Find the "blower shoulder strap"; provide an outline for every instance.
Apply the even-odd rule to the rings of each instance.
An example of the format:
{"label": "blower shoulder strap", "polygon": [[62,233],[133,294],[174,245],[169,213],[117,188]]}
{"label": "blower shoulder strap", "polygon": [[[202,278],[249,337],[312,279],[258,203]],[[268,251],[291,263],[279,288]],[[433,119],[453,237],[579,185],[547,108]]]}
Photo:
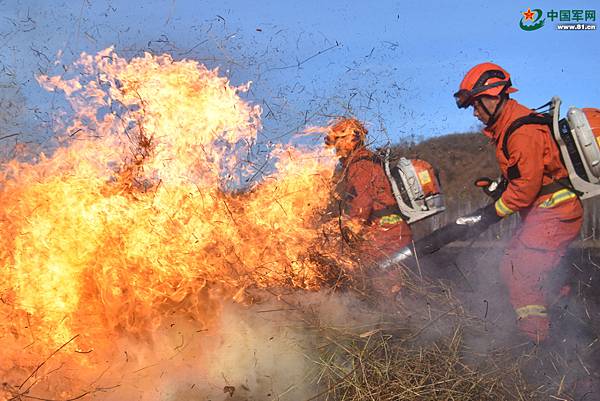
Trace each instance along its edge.
{"label": "blower shoulder strap", "polygon": [[543,125],[548,126],[552,133],[552,120],[551,116],[547,114],[542,114],[532,113],[528,115],[517,119],[508,127],[503,138],[502,145],[502,150],[503,154],[508,161],[510,159],[510,155],[507,147],[508,141],[510,137],[516,130],[524,125]]}
{"label": "blower shoulder strap", "polygon": [[355,163],[359,161],[366,160],[368,160],[374,163],[381,164],[383,163],[383,158],[380,156],[376,154],[371,154],[373,155],[366,155],[355,158],[351,160],[351,163]]}
{"label": "blower shoulder strap", "polygon": [[[542,114],[533,113],[517,119],[509,126],[504,136],[502,143],[502,150],[503,154],[508,161],[511,158],[507,148],[508,140],[512,134],[516,130],[524,125],[544,125],[549,127],[551,139],[555,139],[552,133],[553,129],[552,118],[550,114]],[[582,196],[581,192],[575,189],[568,178],[562,178],[542,187],[538,196],[549,194],[561,189],[568,189],[575,193],[578,196]],[[561,162],[564,166],[564,162],[562,158],[562,154],[560,154]]]}

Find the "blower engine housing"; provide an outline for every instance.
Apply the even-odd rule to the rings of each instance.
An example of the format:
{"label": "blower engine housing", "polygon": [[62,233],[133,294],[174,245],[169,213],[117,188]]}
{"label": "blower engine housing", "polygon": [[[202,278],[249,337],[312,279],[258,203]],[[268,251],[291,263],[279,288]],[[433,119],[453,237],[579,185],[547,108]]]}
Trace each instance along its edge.
{"label": "blower engine housing", "polygon": [[390,166],[389,151],[384,160],[384,168],[390,182],[394,196],[401,212],[404,215],[406,223],[411,224],[417,221],[427,218],[444,211],[445,207],[444,197],[438,177],[434,169],[429,163],[422,160],[414,159],[400,158],[396,164]]}
{"label": "blower engine housing", "polygon": [[580,192],[580,199],[586,199],[600,195],[600,109],[570,107],[565,118],[560,119],[560,109],[561,101],[560,97],[554,97],[552,101],[551,110],[553,125],[553,134],[559,146],[562,157],[569,174],[569,178],[574,189]]}

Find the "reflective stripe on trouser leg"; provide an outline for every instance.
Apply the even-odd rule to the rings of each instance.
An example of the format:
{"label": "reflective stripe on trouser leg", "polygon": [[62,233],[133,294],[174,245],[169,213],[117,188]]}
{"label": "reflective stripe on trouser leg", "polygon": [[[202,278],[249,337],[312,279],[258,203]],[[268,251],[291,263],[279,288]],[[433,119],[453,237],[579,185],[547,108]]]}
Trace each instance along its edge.
{"label": "reflective stripe on trouser leg", "polygon": [[532,316],[543,317],[547,317],[547,313],[545,305],[527,305],[514,309],[520,319],[526,318]]}

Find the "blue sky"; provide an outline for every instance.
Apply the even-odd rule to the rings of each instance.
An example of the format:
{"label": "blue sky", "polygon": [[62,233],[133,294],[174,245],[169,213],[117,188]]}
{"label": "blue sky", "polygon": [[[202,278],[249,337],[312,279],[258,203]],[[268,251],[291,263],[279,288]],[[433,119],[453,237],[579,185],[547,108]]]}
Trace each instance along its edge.
{"label": "blue sky", "polygon": [[378,142],[433,136],[476,129],[477,124],[470,111],[456,109],[452,95],[466,70],[477,62],[490,61],[500,64],[512,74],[514,86],[521,90],[514,97],[534,108],[558,93],[567,105],[600,107],[600,30],[564,32],[556,30],[553,21],[537,31],[525,32],[519,28],[520,12],[528,8],[540,8],[544,11],[570,9],[596,10],[600,19],[600,4],[594,1],[488,2],[469,0],[457,2],[441,1],[252,1],[233,0],[211,1],[172,0],[164,1],[30,1],[0,0],[0,91],[16,83],[25,109],[18,124],[4,122],[1,132],[26,128],[26,135],[40,141],[50,133],[47,123],[50,109],[61,103],[56,94],[45,94],[33,77],[40,71],[58,72],[52,64],[58,51],[62,51],[64,64],[74,60],[82,51],[94,52],[114,44],[119,54],[131,57],[146,51],[171,53],[176,59],[189,58],[199,59],[210,67],[218,67],[237,84],[250,80],[255,84],[245,98],[263,106],[264,138],[286,141],[294,131],[306,124],[321,124],[333,115],[352,113],[366,121]]}

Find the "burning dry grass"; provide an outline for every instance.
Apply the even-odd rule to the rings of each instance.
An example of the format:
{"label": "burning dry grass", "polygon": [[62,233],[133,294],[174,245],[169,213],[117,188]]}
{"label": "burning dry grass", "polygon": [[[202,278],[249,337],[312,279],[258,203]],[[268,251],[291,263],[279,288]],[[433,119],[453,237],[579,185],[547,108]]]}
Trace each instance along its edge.
{"label": "burning dry grass", "polygon": [[[327,204],[336,160],[331,151],[279,145],[270,146],[264,173],[257,182],[247,183],[245,179],[258,173],[249,156],[260,127],[260,107],[244,101],[241,96],[250,85],[234,86],[216,70],[210,70],[198,62],[148,54],[128,61],[108,49],[94,56],[83,54],[68,75],[37,78],[47,90],[64,92],[72,110],[56,123],[61,146],[48,156],[41,154],[31,161],[11,160],[0,169],[0,278],[1,373],[13,363],[24,363],[23,348],[34,357],[49,353],[78,333],[69,349],[113,350],[115,341],[124,334],[149,338],[169,312],[185,312],[208,324],[219,313],[212,300],[229,299],[250,286],[288,286],[300,288],[317,288],[319,266],[304,256],[306,247],[320,237],[315,218]],[[243,195],[233,191],[245,187]]]}
{"label": "burning dry grass", "polygon": [[[174,355],[159,363],[149,362],[136,364],[136,369],[116,380],[108,381],[90,378],[80,392],[72,390],[62,396],[41,396],[44,387],[61,376],[66,377],[62,347],[33,369],[21,373],[24,381],[4,383],[4,400],[51,399],[70,400],[82,398],[116,400],[131,396],[131,383],[149,381],[153,386],[138,385],[138,398],[145,400],[189,401],[200,399],[239,401],[249,400],[314,401],[380,401],[390,400],[423,401],[512,400],[519,401],[548,399],[525,382],[520,371],[520,355],[505,349],[482,351],[472,348],[472,337],[482,335],[482,323],[467,314],[447,288],[418,279],[414,283],[407,274],[401,301],[391,303],[389,299],[381,306],[381,298],[370,285],[371,281],[358,279],[345,281],[346,290],[313,292],[284,289],[279,291],[258,289],[251,292],[259,302],[249,306],[234,304],[225,306],[219,328],[206,337],[178,339],[164,355]],[[169,376],[179,390],[166,397],[162,376]],[[195,368],[182,372],[178,357],[192,361]],[[560,399],[571,400],[559,389]],[[136,377],[145,370],[149,376]],[[154,387],[163,389],[154,396]],[[204,383],[212,382],[213,390]]]}
{"label": "burning dry grass", "polygon": [[[17,397],[31,398],[30,388],[41,397],[71,398],[78,395],[76,385],[94,382],[111,363],[137,365],[124,356],[125,345],[131,342],[160,358],[169,353],[169,342],[162,350],[153,343],[157,332],[169,326],[165,320],[174,317],[194,319],[196,330],[204,330],[218,320],[221,306],[232,298],[243,303],[245,287],[319,288],[321,267],[307,256],[306,250],[321,237],[318,217],[328,201],[336,159],[331,151],[288,145],[268,145],[260,173],[250,156],[260,128],[260,107],[242,99],[250,84],[235,86],[225,77],[195,61],[146,54],[127,61],[108,48],[96,55],[83,54],[72,68],[59,76],[41,76],[37,79],[47,90],[63,92],[70,106],[56,123],[58,146],[52,154],[11,160],[0,167],[0,377],[18,388]],[[50,361],[41,365],[40,359],[50,356]]]}

